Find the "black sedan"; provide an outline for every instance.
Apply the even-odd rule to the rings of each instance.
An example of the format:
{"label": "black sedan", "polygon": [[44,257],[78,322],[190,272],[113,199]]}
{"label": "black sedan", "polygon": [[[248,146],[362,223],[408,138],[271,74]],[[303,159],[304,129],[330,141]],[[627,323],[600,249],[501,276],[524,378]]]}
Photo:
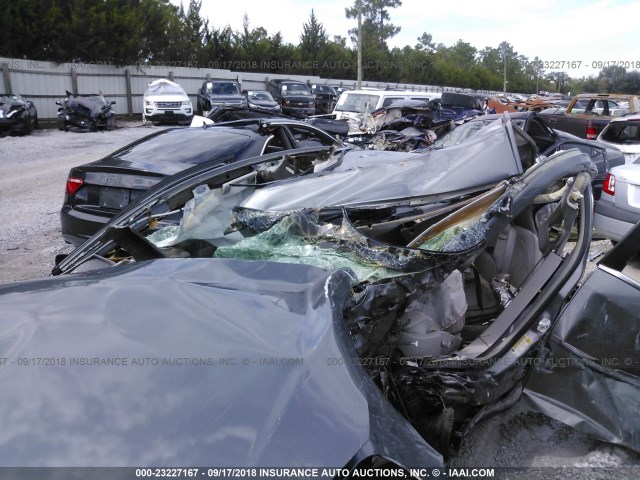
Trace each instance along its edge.
{"label": "black sedan", "polygon": [[[574,149],[535,161],[535,144],[509,121],[488,127],[459,146],[419,154],[318,147],[264,155],[225,165],[200,164],[164,180],[129,206],[55,268],[56,278],[0,288],[0,310],[12,313],[5,326],[6,365],[2,369],[0,408],[12,412],[0,434],[0,465],[138,466],[187,465],[258,468],[275,466],[352,468],[378,466],[393,468],[440,467],[471,427],[527,394],[542,410],[602,438],[638,449],[638,351],[633,333],[638,319],[638,283],[633,278],[638,249],[637,240],[607,259],[602,271],[575,294],[591,241],[593,201],[590,178],[596,171],[588,155]],[[101,443],[99,456],[80,447]],[[41,358],[49,365],[24,370]]]}
{"label": "black sedan", "polygon": [[274,119],[266,120],[255,119],[208,126],[203,128],[173,128],[160,131],[130,144],[100,160],[71,169],[67,180],[64,200],[61,212],[62,235],[67,242],[78,245],[98,230],[118,212],[164,178],[198,164],[213,162],[219,164],[230,163],[243,159],[273,152],[293,150],[303,147],[333,144],[337,139],[317,128],[300,122]]}
{"label": "black sedan", "polygon": [[242,94],[246,97],[248,108],[271,113],[281,113],[281,106],[273,98],[269,92],[258,90],[243,90]]}
{"label": "black sedan", "polygon": [[30,134],[32,130],[38,127],[38,118],[36,108],[32,102],[17,94],[6,94],[0,93],[0,131],[8,131],[14,133]]}
{"label": "black sedan", "polygon": [[[609,170],[614,167],[625,163],[624,155],[617,149],[610,146],[603,142],[595,141],[587,141],[565,132],[552,129],[541,116],[534,112],[506,113],[511,120],[529,135],[535,143],[539,153],[545,156],[549,156],[557,152],[575,148],[589,156],[594,163],[598,171],[593,180],[594,197],[596,201],[600,198],[604,181]],[[502,115],[484,115],[471,120],[467,123],[459,126],[435,142],[430,148],[436,149],[458,144],[465,138],[475,134],[481,129],[498,119]]]}
{"label": "black sedan", "polygon": [[[267,118],[272,119],[288,119],[292,121],[293,117],[274,112],[266,113],[262,110],[250,106],[246,107],[238,107],[226,105],[212,108],[212,110],[207,114],[207,118],[216,123],[247,119]],[[336,119],[317,117],[309,117],[302,120],[297,120],[316,127],[333,136],[346,140],[349,132],[349,128],[347,119],[336,120]]]}

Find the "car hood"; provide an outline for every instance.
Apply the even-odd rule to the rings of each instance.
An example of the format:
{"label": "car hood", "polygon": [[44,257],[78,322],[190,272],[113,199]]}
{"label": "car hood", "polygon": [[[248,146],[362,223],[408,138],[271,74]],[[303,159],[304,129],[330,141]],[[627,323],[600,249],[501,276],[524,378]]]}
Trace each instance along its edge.
{"label": "car hood", "polygon": [[12,110],[18,110],[22,109],[27,108],[26,102],[16,99],[3,99],[0,95],[0,111],[1,111],[6,115]]}
{"label": "car hood", "polygon": [[241,206],[259,210],[285,210],[309,207],[321,207],[405,201],[419,195],[436,195],[495,185],[499,181],[523,172],[513,131],[510,125],[497,122],[484,130],[483,135],[477,135],[458,145],[444,149],[412,154],[407,153],[364,150],[353,150],[345,154],[341,164],[316,175],[270,185],[255,191]]}
{"label": "car hood", "polygon": [[292,101],[311,101],[315,99],[315,95],[309,94],[293,94],[283,93],[282,95],[285,100]]}
{"label": "car hood", "polygon": [[226,102],[231,103],[241,103],[244,99],[243,95],[238,94],[234,95],[208,95],[209,100],[213,103],[222,103]]}
{"label": "car hood", "polygon": [[65,277],[26,282],[0,287],[0,307],[7,315],[0,331],[0,357],[8,358],[0,373],[3,390],[0,407],[6,414],[0,432],[0,464],[4,466],[278,466],[289,465],[342,467],[382,427],[391,446],[396,441],[417,465],[440,465],[441,459],[388,404],[361,368],[341,359],[356,358],[355,350],[339,318],[349,290],[348,275],[340,270],[332,274],[310,266],[213,259],[166,259]]}
{"label": "car hood", "polygon": [[190,101],[189,97],[185,94],[186,95],[174,94],[158,94],[148,93],[144,95],[144,101],[163,102],[175,102]]}
{"label": "car hood", "polygon": [[275,108],[279,106],[276,101],[262,100],[249,100],[248,102],[251,104],[258,106],[262,108]]}

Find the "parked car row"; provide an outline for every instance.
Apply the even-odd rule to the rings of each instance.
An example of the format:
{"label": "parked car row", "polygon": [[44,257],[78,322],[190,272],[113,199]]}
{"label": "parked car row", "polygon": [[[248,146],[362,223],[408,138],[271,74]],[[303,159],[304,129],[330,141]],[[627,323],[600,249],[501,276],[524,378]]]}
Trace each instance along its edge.
{"label": "parked car row", "polygon": [[[241,90],[238,82],[230,80],[206,80],[197,94],[196,110],[185,90],[178,84],[167,79],[158,79],[149,84],[143,96],[142,117],[143,123],[166,124],[190,124],[195,113],[202,114],[217,106],[251,107],[268,113],[283,113],[296,117],[304,117],[318,113],[332,113],[338,94],[330,85],[314,85],[310,87],[305,83],[294,81],[272,81],[269,86],[269,90]],[[111,107],[117,102],[108,100],[101,94],[74,94],[67,91],[65,100],[56,102],[59,107],[57,117],[59,129],[65,131],[83,132],[115,129],[115,115]],[[0,94],[0,131],[28,134],[38,126],[38,117],[35,105],[30,101],[17,94]],[[304,97],[300,108],[299,95]]]}
{"label": "parked car row", "polygon": [[[232,106],[241,108],[250,106],[255,109],[271,113],[282,113],[295,117],[304,117],[321,113],[332,113],[337,99],[337,94],[333,87],[326,85],[312,85],[294,80],[273,80],[269,82],[267,90],[242,90],[240,84],[233,80],[206,80],[196,94],[197,102],[195,113],[202,115],[216,107],[225,106]],[[159,110],[164,110],[166,115],[150,119],[154,121],[184,120],[184,124],[190,122],[194,111],[186,93],[180,86],[166,80],[159,80],[151,84],[145,96],[151,95],[155,83],[160,82],[170,85],[172,90],[179,89],[183,100],[183,105],[188,111],[182,112],[180,118],[173,116],[175,112],[163,105]],[[151,103],[145,101],[145,107]],[[172,108],[179,108],[178,103]]]}

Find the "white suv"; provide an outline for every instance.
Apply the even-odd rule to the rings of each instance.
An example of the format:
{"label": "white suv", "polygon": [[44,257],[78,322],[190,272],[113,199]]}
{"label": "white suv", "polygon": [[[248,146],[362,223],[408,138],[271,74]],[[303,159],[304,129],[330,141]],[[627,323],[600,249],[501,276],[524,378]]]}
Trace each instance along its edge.
{"label": "white suv", "polygon": [[150,121],[154,123],[172,123],[189,124],[193,117],[193,107],[191,101],[183,88],[178,84],[166,79],[160,79],[150,83],[144,95],[143,102],[143,113],[142,115],[143,123]]}

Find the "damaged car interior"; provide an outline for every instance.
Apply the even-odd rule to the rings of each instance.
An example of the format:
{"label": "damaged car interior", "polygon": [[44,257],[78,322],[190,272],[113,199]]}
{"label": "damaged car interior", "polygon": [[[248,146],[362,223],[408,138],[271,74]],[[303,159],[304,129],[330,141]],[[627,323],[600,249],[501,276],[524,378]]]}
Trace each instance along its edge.
{"label": "damaged car interior", "polygon": [[377,389],[428,443],[445,457],[454,455],[465,433],[479,422],[519,400],[532,366],[527,360],[538,356],[542,343],[582,273],[591,238],[592,178],[596,172],[589,157],[577,150],[569,150],[541,158],[534,141],[505,116],[460,144],[444,149],[420,153],[367,151],[336,145],[300,149],[292,153],[277,152],[228,165],[199,165],[162,181],[129,206],[75,252],[57,262],[53,275],[83,272],[153,261],[170,262],[187,258],[210,258],[212,270],[220,259],[309,265],[348,276],[347,288],[333,299],[341,315],[335,328],[347,332],[363,368]]}

